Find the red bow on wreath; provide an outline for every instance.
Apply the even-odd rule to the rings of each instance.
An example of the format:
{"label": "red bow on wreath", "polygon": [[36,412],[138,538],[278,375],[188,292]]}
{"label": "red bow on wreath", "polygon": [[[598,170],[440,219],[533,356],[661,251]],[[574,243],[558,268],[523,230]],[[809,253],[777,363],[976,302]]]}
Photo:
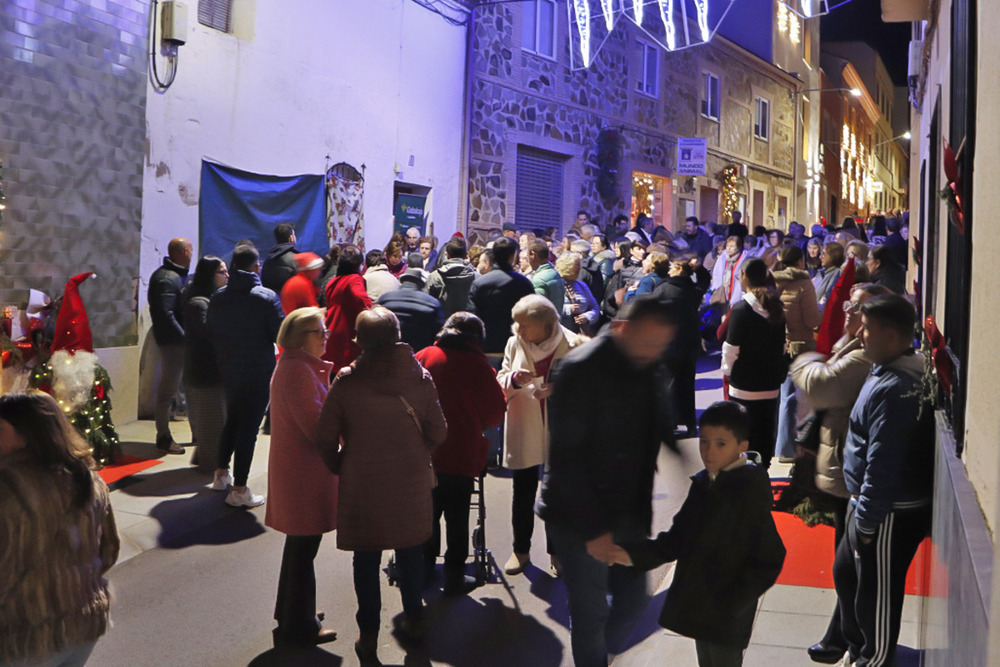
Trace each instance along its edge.
{"label": "red bow on wreath", "polygon": [[940,191],[940,195],[948,204],[950,221],[957,226],[959,234],[964,234],[964,216],[961,199],[962,184],[959,174],[956,155],[950,146],[947,140],[943,138],[943,165],[948,184]]}
{"label": "red bow on wreath", "polygon": [[938,377],[938,380],[946,395],[950,395],[953,379],[954,369],[946,341],[937,326],[934,316],[925,317],[924,329],[931,351],[931,359]]}

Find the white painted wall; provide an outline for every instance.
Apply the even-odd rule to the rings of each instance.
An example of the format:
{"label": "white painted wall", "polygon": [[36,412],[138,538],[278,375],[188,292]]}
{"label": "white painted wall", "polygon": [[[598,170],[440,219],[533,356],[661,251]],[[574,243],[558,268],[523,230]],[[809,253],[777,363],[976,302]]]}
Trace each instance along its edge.
{"label": "white painted wall", "polygon": [[140,301],[140,336],[149,329],[145,297],[148,277],[162,261],[168,241],[175,236],[198,237],[198,195],[202,157],[256,173],[287,175],[324,173],[328,154],[333,163],[345,161],[357,166],[366,165],[365,224],[367,247],[382,247],[391,235],[394,180],[429,186],[436,236],[446,239],[456,230],[459,212],[462,141],[466,32],[410,0],[285,0],[281,2],[242,0],[234,3],[234,34],[224,34],[197,23],[196,3],[189,3],[189,41],[179,49],[179,72],[173,86],[163,94],[149,88],[147,103],[148,149],[144,179]]}

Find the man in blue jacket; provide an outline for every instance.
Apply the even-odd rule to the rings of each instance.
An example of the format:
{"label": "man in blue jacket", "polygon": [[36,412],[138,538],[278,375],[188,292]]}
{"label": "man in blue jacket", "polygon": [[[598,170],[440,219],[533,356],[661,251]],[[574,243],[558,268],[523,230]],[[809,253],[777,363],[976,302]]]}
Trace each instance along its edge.
{"label": "man in blue jacket", "polygon": [[912,349],[916,315],[910,303],[898,295],[887,295],[872,298],[862,306],[862,343],[874,366],[851,412],[844,454],[844,479],[851,497],[844,536],[837,548],[833,571],[844,636],[849,646],[850,662],[857,667],[874,667],[893,664],[900,626],[907,571],[916,551],[930,527],[933,486],[934,427],[931,406],[921,406],[921,380],[924,359]]}
{"label": "man in blue jacket", "polygon": [[[618,545],[647,539],[651,528],[653,480],[660,447],[665,443],[675,450],[673,408],[669,388],[670,378],[661,361],[676,329],[671,311],[651,294],[638,296],[621,309],[610,330],[568,354],[557,367],[548,406],[550,445],[537,512],[544,521],[561,564],[569,601],[573,660],[578,667],[607,666],[609,650],[618,651],[648,604],[645,573],[614,564]],[[595,386],[605,392],[601,401],[592,401]]]}
{"label": "man in blue jacket", "polygon": [[[208,326],[213,338],[221,370],[226,400],[226,420],[220,440],[220,458],[212,488],[220,491],[229,490],[225,503],[235,507],[255,507],[264,504],[264,497],[252,494],[247,485],[257,434],[269,402],[269,384],[275,365],[275,341],[284,316],[278,296],[273,290],[261,286],[259,275],[260,267],[259,255],[255,247],[243,245],[234,249],[229,283],[211,297],[208,313]],[[230,458],[234,458],[233,475],[229,474]]]}

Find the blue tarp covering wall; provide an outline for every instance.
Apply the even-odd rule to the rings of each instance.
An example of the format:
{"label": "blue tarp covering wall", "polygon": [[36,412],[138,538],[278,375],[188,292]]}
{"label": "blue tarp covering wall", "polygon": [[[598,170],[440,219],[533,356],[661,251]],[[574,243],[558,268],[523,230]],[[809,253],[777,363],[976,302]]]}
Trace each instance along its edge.
{"label": "blue tarp covering wall", "polygon": [[275,242],[272,229],[279,223],[288,222],[295,226],[297,239],[296,248],[301,251],[312,251],[323,256],[330,248],[326,228],[326,204],[324,176],[320,174],[285,177],[256,174],[204,161],[202,165],[199,208],[200,253],[217,255],[228,262],[236,242],[246,238],[253,240],[263,260]]}

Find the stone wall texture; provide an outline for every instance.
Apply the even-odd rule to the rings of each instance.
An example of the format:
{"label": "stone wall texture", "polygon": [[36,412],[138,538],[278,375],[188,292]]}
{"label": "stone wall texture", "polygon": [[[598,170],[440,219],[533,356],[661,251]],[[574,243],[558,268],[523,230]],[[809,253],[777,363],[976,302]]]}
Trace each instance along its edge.
{"label": "stone wall texture", "polygon": [[145,132],[146,58],[148,3],[141,0],[36,0],[22,3],[0,2],[0,156],[2,160],[6,209],[0,233],[0,304],[24,305],[30,288],[41,290],[54,298],[61,294],[66,280],[79,272],[94,271],[99,277],[80,288],[97,347],[132,345],[137,341],[132,284],[138,273]]}
{"label": "stone wall texture", "polygon": [[[742,189],[748,195],[749,181],[766,184],[769,214],[777,215],[776,186],[791,194],[795,127],[789,80],[775,68],[731,45],[715,43],[674,53],[661,52],[657,96],[636,91],[641,62],[638,40],[643,36],[627,21],[620,21],[587,71],[570,68],[569,20],[564,12],[558,13],[555,59],[523,49],[522,3],[506,3],[477,7],[473,46],[469,232],[474,240],[485,239],[505,222],[516,221],[515,201],[517,148],[520,144],[565,156],[564,186],[566,190],[561,218],[554,213],[553,225],[566,229],[579,209],[587,210],[601,225],[631,208],[631,173],[636,170],[671,178],[674,172],[676,137],[707,136],[711,155],[704,180],[719,180],[722,167],[733,162],[748,166]],[[622,129],[624,159],[619,166],[619,195],[604,199],[597,191],[597,138],[603,127]],[[720,77],[722,91],[721,118],[715,121],[700,114],[702,73],[708,70]],[[771,141],[753,140],[755,96],[765,97],[771,104]]]}

